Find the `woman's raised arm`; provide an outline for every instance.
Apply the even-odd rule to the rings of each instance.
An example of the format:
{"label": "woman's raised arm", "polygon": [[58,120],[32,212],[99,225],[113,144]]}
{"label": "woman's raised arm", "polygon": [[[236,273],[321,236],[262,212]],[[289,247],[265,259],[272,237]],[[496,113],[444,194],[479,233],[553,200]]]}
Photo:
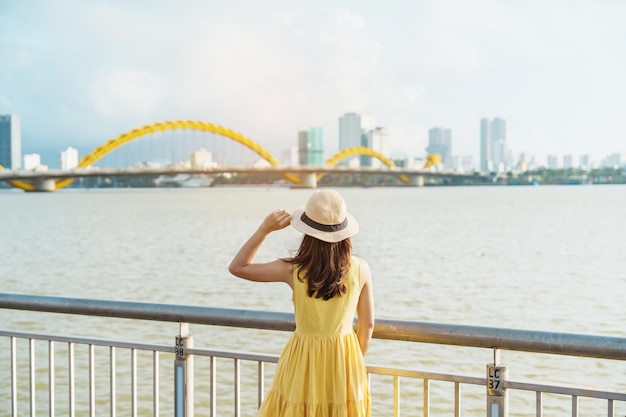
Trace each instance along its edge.
{"label": "woman's raised arm", "polygon": [[259,227],[253,234],[244,244],[237,253],[229,265],[229,271],[237,277],[253,281],[262,282],[285,282],[292,286],[292,264],[286,261],[280,259],[266,263],[254,263],[253,260],[259,248],[269,234],[272,232],[280,230],[288,226],[291,220],[291,214],[281,209],[274,211],[267,216]]}

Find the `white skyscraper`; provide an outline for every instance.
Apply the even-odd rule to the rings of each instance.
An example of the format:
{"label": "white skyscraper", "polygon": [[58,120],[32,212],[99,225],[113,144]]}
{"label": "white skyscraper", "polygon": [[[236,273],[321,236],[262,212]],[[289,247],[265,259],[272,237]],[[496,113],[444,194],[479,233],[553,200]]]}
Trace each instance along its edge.
{"label": "white skyscraper", "polygon": [[567,154],[563,156],[563,168],[566,169],[574,169],[579,167],[579,164],[578,159],[576,155],[568,154]]}
{"label": "white skyscraper", "polygon": [[589,154],[583,154],[585,155],[580,155],[579,162],[581,168],[587,170],[591,170],[595,168],[595,160],[593,156]]}
{"label": "white skyscraper", "polygon": [[550,169],[557,169],[559,168],[558,157],[555,155],[548,155],[547,158],[547,167]]}
{"label": "white skyscraper", "polygon": [[202,149],[191,152],[189,162],[190,160],[190,166],[195,169],[205,168],[209,168],[214,166],[212,153],[203,148]]}
{"label": "white skyscraper", "polygon": [[602,160],[601,165],[603,167],[617,168],[626,166],[626,152],[619,152],[611,154]]}
{"label": "white skyscraper", "polygon": [[61,152],[59,157],[60,161],[60,168],[63,170],[69,170],[77,167],[78,163],[78,150],[72,147],[68,147],[66,150]]}
{"label": "white skyscraper", "polygon": [[36,153],[31,153],[33,154],[25,154],[23,158],[24,162],[23,166],[24,170],[35,170],[41,166],[41,159],[40,155]]}
{"label": "white skyscraper", "polygon": [[506,124],[504,120],[500,118],[495,118],[491,123],[491,129],[490,129],[492,148],[492,155],[494,166],[498,171],[505,169],[508,167],[507,159],[508,151],[506,144]]}
{"label": "white skyscraper", "polygon": [[480,124],[480,135],[481,139],[480,146],[480,170],[483,172],[489,172],[493,170],[493,161],[492,156],[490,128],[490,123],[488,119],[482,118]]}
{"label": "white skyscraper", "polygon": [[6,169],[18,170],[21,166],[21,161],[22,157],[21,152],[21,134],[19,118],[15,115],[0,115],[0,164]]}
{"label": "white skyscraper", "polygon": [[389,144],[388,133],[386,128],[382,127],[378,127],[373,130],[372,149],[378,152],[386,157],[390,157]]}
{"label": "white skyscraper", "polygon": [[[362,134],[362,139],[361,146],[368,147],[386,157],[389,157],[389,151],[388,136],[386,128],[382,127],[377,127],[365,133]],[[383,164],[379,159],[368,156],[361,156],[360,161],[360,165],[363,166],[379,167]]]}
{"label": "white skyscraper", "polygon": [[506,142],[506,123],[504,119],[495,117],[491,122],[487,118],[481,119],[481,171],[485,172],[490,171],[501,171],[510,167],[511,163],[509,153]]}

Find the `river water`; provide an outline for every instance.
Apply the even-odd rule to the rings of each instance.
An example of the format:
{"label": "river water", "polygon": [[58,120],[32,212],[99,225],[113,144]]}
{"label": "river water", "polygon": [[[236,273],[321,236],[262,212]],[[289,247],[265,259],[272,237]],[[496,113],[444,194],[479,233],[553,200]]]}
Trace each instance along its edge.
{"label": "river water", "polygon": [[[358,219],[362,229],[353,239],[354,253],[368,261],[374,277],[376,315],[381,318],[625,337],[626,310],[623,299],[626,292],[626,186],[584,186],[373,188],[340,188],[351,213]],[[292,312],[291,295],[287,285],[253,283],[231,277],[226,269],[231,258],[268,212],[276,208],[293,209],[303,204],[312,191],[281,188],[212,188],[204,189],[142,189],[64,190],[53,193],[26,193],[19,191],[0,191],[0,292]],[[94,318],[0,311],[2,329],[115,338],[130,334],[132,340],[171,344],[178,330],[174,324],[99,321]],[[373,340],[367,363],[481,376],[492,359],[489,351],[476,352],[438,346],[419,346]],[[528,378],[626,389],[625,364],[572,359],[523,357],[510,353],[502,353],[512,378]],[[197,346],[278,354],[289,334],[272,332],[245,333],[231,329],[192,329]],[[301,234],[290,228],[270,235],[256,257],[260,261],[287,256],[298,246]],[[421,404],[421,383],[403,385],[403,415],[415,415]],[[375,401],[383,402],[392,394],[392,383],[372,381]],[[8,397],[8,382],[1,383],[0,402]],[[389,407],[374,407],[374,415],[388,415]],[[553,409],[557,416],[564,406],[555,403]]]}

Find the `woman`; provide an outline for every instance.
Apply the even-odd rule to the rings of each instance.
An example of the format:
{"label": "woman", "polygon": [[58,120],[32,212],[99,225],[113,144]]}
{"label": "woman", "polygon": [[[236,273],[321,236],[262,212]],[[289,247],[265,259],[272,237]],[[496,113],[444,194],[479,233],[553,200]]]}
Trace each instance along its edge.
{"label": "woman", "polygon": [[[304,207],[297,209],[292,215],[281,209],[269,214],[256,231],[236,254],[228,270],[237,277],[260,282],[285,282],[292,288],[296,329],[287,343],[278,362],[272,386],[259,411],[259,416],[285,417],[311,416],[324,417],[370,416],[370,397],[367,373],[363,358],[367,351],[374,327],[374,305],[371,274],[367,263],[352,255],[350,237],[359,231],[357,221],[347,212],[345,203],[340,194],[331,190],[318,190],[311,196]],[[253,259],[259,247],[270,233],[286,228],[290,224],[305,235],[294,258],[280,259],[266,263],[254,263]],[[352,329],[355,313],[359,317],[356,332]]]}

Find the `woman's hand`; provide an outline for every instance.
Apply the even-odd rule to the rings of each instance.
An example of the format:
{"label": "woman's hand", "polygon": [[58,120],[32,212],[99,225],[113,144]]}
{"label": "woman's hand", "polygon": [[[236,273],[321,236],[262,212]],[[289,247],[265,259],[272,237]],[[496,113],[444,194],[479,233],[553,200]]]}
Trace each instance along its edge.
{"label": "woman's hand", "polygon": [[267,233],[280,230],[286,227],[290,224],[292,218],[291,214],[282,209],[278,209],[267,215],[267,216],[259,227],[260,231]]}
{"label": "woman's hand", "polygon": [[278,209],[269,214],[263,221],[259,227],[237,253],[229,266],[229,271],[234,275],[241,278],[253,281],[264,282],[275,282],[279,281],[284,282],[291,286],[293,285],[293,279],[292,274],[293,266],[291,263],[281,259],[266,263],[254,263],[254,258],[259,248],[268,235],[272,232],[283,229],[289,225],[292,217],[291,214],[282,209]]}

